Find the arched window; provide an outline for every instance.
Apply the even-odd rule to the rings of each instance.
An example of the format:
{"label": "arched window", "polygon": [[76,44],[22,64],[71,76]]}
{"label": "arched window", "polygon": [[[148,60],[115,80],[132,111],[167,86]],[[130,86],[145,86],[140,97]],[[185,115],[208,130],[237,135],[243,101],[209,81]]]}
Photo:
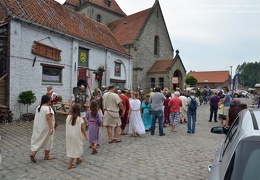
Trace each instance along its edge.
{"label": "arched window", "polygon": [[154,41],[154,55],[159,55],[159,49],[160,43],[159,36],[155,36]]}
{"label": "arched window", "polygon": [[101,15],[99,13],[96,18],[97,23],[98,22],[101,22]]}

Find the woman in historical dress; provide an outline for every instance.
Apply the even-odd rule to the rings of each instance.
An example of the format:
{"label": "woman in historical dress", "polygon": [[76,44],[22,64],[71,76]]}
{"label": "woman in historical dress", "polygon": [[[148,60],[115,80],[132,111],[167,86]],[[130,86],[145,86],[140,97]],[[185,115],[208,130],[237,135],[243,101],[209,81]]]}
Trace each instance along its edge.
{"label": "woman in historical dress", "polygon": [[171,94],[167,93],[165,94],[166,98],[163,103],[164,109],[164,120],[163,127],[166,127],[166,124],[169,124],[169,126],[171,125],[170,120],[170,106],[168,104],[170,100],[170,95]]}
{"label": "woman in historical dress", "polygon": [[92,150],[92,154],[96,154],[97,152],[96,148],[100,138],[99,129],[100,126],[102,122],[102,112],[99,108],[97,100],[92,100],[90,104],[90,110],[87,112],[86,117],[89,123],[89,142],[91,146]]}
{"label": "woman in historical dress", "polygon": [[141,102],[138,98],[138,93],[136,92],[132,92],[131,97],[133,98],[130,101],[129,119],[129,134],[132,134],[133,137],[137,137],[136,136],[141,134],[145,134],[145,129],[141,116],[141,111],[140,106],[141,108]]}
{"label": "woman in historical dress", "polygon": [[41,104],[36,109],[35,117],[34,120],[33,131],[31,139],[31,152],[30,157],[32,162],[36,163],[36,154],[40,149],[44,149],[45,151],[44,160],[51,160],[54,158],[50,156],[50,150],[51,150],[53,146],[54,128],[54,123],[55,123],[53,110],[50,105],[51,101],[50,97],[46,95],[43,95],[41,99]]}
{"label": "woman in historical dress", "polygon": [[149,102],[150,95],[148,94],[147,94],[144,101],[143,101],[141,106],[142,112],[142,117],[143,123],[145,127],[145,130],[148,131],[149,131],[152,123],[152,113],[151,104]]}
{"label": "woman in historical dress", "polygon": [[80,109],[81,105],[77,103],[74,103],[71,110],[71,115],[68,115],[66,121],[66,153],[69,158],[70,158],[68,166],[68,169],[74,168],[77,166],[73,165],[74,158],[78,159],[76,161],[77,165],[78,164],[82,162],[81,156],[83,152],[83,139],[84,137],[87,141],[88,139],[85,130],[84,120],[83,119],[80,115]]}

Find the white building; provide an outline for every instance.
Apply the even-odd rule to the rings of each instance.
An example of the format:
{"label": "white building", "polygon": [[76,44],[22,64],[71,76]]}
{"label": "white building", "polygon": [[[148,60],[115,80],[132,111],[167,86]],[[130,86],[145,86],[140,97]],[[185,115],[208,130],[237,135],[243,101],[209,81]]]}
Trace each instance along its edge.
{"label": "white building", "polygon": [[51,84],[56,92],[63,97],[63,101],[69,101],[73,91],[73,87],[77,87],[77,81],[83,78],[87,81],[92,92],[98,85],[94,73],[99,67],[103,66],[105,70],[102,80],[98,83],[106,86],[112,83],[125,88],[130,88],[132,73],[131,57],[118,42],[106,26],[85,17],[72,10],[69,9],[52,0],[39,1],[35,0],[27,1],[20,1],[16,4],[14,0],[8,0],[4,1],[0,1],[0,35],[2,35],[0,41],[0,55],[4,56],[0,60],[0,77],[7,75],[4,82],[5,86],[0,86],[0,91],[5,92],[1,102],[10,107],[13,112],[15,118],[19,117],[20,113],[25,113],[25,107],[18,102],[18,95],[23,91],[33,90],[37,98],[37,102],[31,105],[29,111],[34,113],[36,106],[40,104],[41,96],[46,93],[46,86]]}

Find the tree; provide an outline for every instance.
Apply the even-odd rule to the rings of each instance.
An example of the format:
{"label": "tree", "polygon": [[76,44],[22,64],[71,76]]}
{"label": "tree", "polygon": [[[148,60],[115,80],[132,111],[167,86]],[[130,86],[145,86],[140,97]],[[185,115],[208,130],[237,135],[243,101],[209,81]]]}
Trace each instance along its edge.
{"label": "tree", "polygon": [[194,86],[196,86],[197,82],[197,79],[195,77],[191,76],[187,76],[185,81],[187,85]]}
{"label": "tree", "polygon": [[236,69],[236,74],[238,74],[238,79],[239,83],[245,87],[254,87],[256,83],[259,83],[260,81],[260,62],[247,62],[249,63],[244,62],[242,65],[238,65],[238,67]]}
{"label": "tree", "polygon": [[24,91],[20,93],[18,97],[18,102],[23,104],[26,105],[27,105],[27,115],[28,113],[28,106],[32,104],[36,101],[36,97],[35,94],[31,91]]}

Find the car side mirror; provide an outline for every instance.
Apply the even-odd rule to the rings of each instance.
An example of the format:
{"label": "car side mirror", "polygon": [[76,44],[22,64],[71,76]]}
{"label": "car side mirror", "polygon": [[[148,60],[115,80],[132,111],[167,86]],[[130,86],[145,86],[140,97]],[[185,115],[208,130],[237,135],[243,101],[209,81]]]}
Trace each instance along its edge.
{"label": "car side mirror", "polygon": [[219,127],[214,127],[211,129],[211,133],[220,134],[227,134],[228,131],[229,130],[221,126],[217,126]]}

